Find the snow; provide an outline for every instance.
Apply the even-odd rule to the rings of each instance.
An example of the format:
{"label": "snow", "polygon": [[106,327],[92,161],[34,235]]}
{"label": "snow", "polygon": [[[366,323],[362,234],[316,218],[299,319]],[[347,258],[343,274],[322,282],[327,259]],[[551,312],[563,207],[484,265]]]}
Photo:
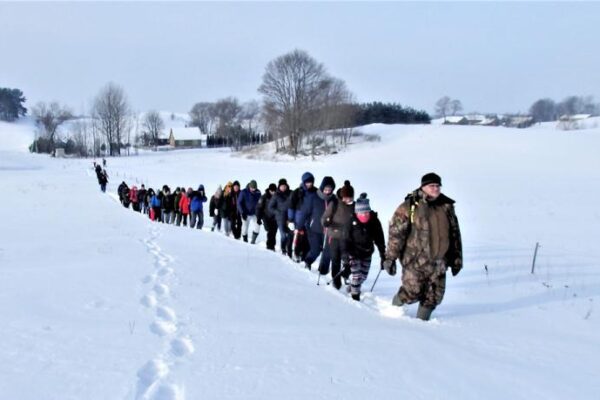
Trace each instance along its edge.
{"label": "snow", "polygon": [[[381,135],[381,142],[361,143],[328,158],[282,162],[243,159],[225,150],[187,150],[108,159],[109,194],[100,194],[90,160],[54,159],[24,152],[32,137],[32,123],[1,124],[0,181],[5,192],[3,224],[0,233],[0,349],[0,399],[244,399],[301,398],[532,399],[596,398],[599,390],[600,348],[598,340],[600,288],[599,256],[600,214],[594,200],[600,193],[600,163],[597,156],[600,128],[568,133],[551,128],[522,129],[486,127],[373,125],[360,128],[363,133]],[[157,224],[117,204],[115,190],[121,180],[153,186],[206,186],[209,192],[229,180],[258,180],[261,189],[285,176],[294,187],[307,169],[319,179],[331,174],[339,185],[349,178],[358,193],[366,191],[384,224],[407,192],[416,187],[422,174],[436,170],[443,178],[444,192],[456,200],[465,250],[465,268],[456,278],[449,277],[445,300],[427,323],[413,319],[417,307],[396,308],[389,301],[399,285],[399,278],[382,273],[372,294],[369,290],[378,271],[379,260],[375,255],[362,303],[353,302],[344,291],[337,292],[315,274],[264,248],[264,233],[255,247],[210,232]],[[534,275],[530,274],[534,243],[541,243]]]}

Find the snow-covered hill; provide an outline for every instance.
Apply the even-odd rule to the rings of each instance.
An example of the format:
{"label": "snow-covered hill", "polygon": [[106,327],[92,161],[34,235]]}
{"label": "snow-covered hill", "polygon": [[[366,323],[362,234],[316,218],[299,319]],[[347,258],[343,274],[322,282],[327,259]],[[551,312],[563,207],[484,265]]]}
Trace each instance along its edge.
{"label": "snow-covered hill", "polygon": [[[0,398],[39,399],[209,399],[334,398],[497,399],[593,399],[600,389],[596,375],[600,367],[598,342],[600,287],[599,247],[600,214],[593,200],[600,194],[599,129],[571,132],[447,126],[376,126],[363,127],[364,132],[381,135],[381,141],[352,147],[346,152],[317,161],[275,162],[241,159],[224,150],[193,150],[108,159],[109,195],[100,194],[89,160],[58,160],[14,151],[15,145],[1,151],[0,172],[6,210],[0,235],[0,337]],[[406,193],[417,186],[421,175],[434,170],[442,176],[445,193],[456,200],[465,249],[465,268],[458,277],[449,279],[445,300],[428,324],[413,319],[415,307],[400,309],[389,305],[400,279],[382,274],[373,293],[367,293],[360,305],[326,285],[316,286],[317,277],[277,254],[212,233],[153,223],[115,202],[114,193],[121,180],[153,186],[206,186],[210,192],[227,181],[257,179],[261,188],[285,176],[295,186],[306,169],[312,171],[318,179],[331,174],[338,184],[349,178],[358,193],[366,190],[382,221],[387,221]],[[530,272],[534,243],[541,244],[534,276]],[[0,135],[19,135],[17,125],[0,125]],[[380,261],[375,257],[366,290],[370,289]]]}

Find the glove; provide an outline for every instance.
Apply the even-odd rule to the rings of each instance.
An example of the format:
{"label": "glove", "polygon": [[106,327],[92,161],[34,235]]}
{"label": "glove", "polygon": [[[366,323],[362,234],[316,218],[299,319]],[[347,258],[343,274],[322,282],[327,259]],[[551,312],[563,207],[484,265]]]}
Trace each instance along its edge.
{"label": "glove", "polygon": [[246,221],[247,217],[247,214],[243,213],[242,216],[242,220]]}
{"label": "glove", "polygon": [[257,219],[257,223],[259,226],[262,225],[262,220],[261,219]]}
{"label": "glove", "polygon": [[396,264],[395,260],[391,260],[387,259],[382,262],[383,267],[390,276],[394,276],[396,273]]}
{"label": "glove", "polygon": [[453,276],[459,275],[457,274],[460,272],[460,268],[452,267],[451,270]]}
{"label": "glove", "polygon": [[349,262],[348,261],[344,261],[342,265],[342,276],[347,279],[350,275],[351,271]]}

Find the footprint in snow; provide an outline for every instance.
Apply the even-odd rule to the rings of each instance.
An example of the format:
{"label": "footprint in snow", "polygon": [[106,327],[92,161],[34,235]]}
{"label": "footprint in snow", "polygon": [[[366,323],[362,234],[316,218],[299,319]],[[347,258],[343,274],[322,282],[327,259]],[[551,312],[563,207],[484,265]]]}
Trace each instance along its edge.
{"label": "footprint in snow", "polygon": [[168,286],[164,284],[159,284],[156,284],[153,289],[159,296],[166,297],[168,296],[170,291]]}
{"label": "footprint in snow", "polygon": [[168,275],[173,274],[174,270],[172,268],[168,267],[163,267],[165,268],[161,268],[158,272],[159,277],[160,276],[164,276]]}
{"label": "footprint in snow", "polygon": [[175,322],[176,320],[176,315],[174,311],[170,308],[165,306],[159,306],[158,308],[157,306],[156,314],[160,319],[171,322]]}
{"label": "footprint in snow", "polygon": [[149,308],[156,306],[157,302],[156,297],[152,294],[151,293],[144,296],[140,299],[140,303],[145,306]]}
{"label": "footprint in snow", "polygon": [[178,338],[171,341],[171,348],[170,350],[172,354],[178,357],[182,357],[191,354],[195,351],[192,341],[188,338]]}
{"label": "footprint in snow", "polygon": [[177,329],[176,325],[171,322],[167,321],[154,321],[150,326],[150,330],[157,335],[163,337],[161,336],[166,336],[174,333],[178,330]]}
{"label": "footprint in snow", "polygon": [[162,359],[154,359],[149,361],[141,368],[137,372],[138,381],[137,386],[136,399],[142,399],[147,398],[148,392],[157,384],[159,380],[167,376],[169,372],[169,367]]}
{"label": "footprint in snow", "polygon": [[169,384],[164,384],[159,387],[151,397],[151,399],[156,400],[183,400],[184,398],[183,393],[181,389],[175,385]]}

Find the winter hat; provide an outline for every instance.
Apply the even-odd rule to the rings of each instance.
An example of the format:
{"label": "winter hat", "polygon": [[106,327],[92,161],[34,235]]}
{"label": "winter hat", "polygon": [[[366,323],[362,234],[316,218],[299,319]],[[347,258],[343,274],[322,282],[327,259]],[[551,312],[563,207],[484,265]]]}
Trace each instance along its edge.
{"label": "winter hat", "polygon": [[240,186],[239,180],[238,182],[237,180],[233,182],[232,187],[235,186],[241,187]]}
{"label": "winter hat", "polygon": [[223,190],[221,186],[219,185],[215,192],[215,196],[216,198],[220,198],[223,192]]}
{"label": "winter hat", "polygon": [[442,185],[441,178],[440,176],[432,172],[427,174],[426,174],[422,177],[421,182],[421,187],[425,186],[429,184],[437,184],[441,186]]}
{"label": "winter hat", "polygon": [[310,182],[314,183],[315,179],[312,173],[308,172],[305,172],[302,176],[302,183],[306,184],[304,183]]}
{"label": "winter hat", "polygon": [[268,188],[269,191],[275,191],[277,190],[277,186],[273,183],[271,183]]}
{"label": "winter hat", "polygon": [[286,179],[285,178],[281,178],[278,183],[278,187],[282,185],[288,186],[289,188],[289,186]]}
{"label": "winter hat", "polygon": [[255,180],[251,180],[248,185],[248,187],[252,189],[256,189],[257,187],[257,182]]}
{"label": "winter hat", "polygon": [[325,190],[323,189],[328,186],[331,187],[332,191],[335,190],[335,182],[333,178],[329,176],[325,176],[323,179],[321,184],[319,188],[320,188],[321,191]]}
{"label": "winter hat", "polygon": [[349,180],[346,180],[343,187],[339,189],[339,197],[342,198],[346,197],[353,198],[354,198],[354,189],[351,185]]}
{"label": "winter hat", "polygon": [[198,188],[198,191],[205,191],[204,185],[200,184]]}
{"label": "winter hat", "polygon": [[369,198],[368,200],[367,195],[367,193],[362,193],[358,199],[356,200],[355,207],[355,213],[366,213],[371,211]]}

